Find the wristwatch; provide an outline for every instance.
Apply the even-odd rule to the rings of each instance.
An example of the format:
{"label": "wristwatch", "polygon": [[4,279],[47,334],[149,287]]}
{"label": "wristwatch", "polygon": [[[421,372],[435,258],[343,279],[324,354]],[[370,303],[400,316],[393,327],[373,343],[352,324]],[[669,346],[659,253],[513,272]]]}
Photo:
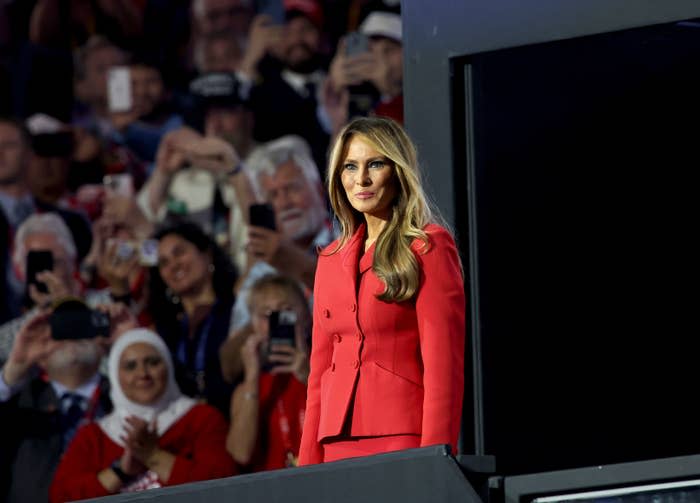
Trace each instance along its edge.
{"label": "wristwatch", "polygon": [[131,482],[135,477],[124,472],[121,466],[121,461],[119,457],[112,462],[110,468],[117,476],[123,484],[127,484]]}

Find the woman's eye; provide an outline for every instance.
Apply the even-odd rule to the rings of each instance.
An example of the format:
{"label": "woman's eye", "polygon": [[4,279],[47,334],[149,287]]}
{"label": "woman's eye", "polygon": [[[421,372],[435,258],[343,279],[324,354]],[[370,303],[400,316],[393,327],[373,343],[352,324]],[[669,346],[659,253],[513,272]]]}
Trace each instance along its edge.
{"label": "woman's eye", "polygon": [[163,360],[159,357],[149,357],[146,362],[148,366],[154,367],[159,365],[162,361]]}
{"label": "woman's eye", "polygon": [[346,164],[342,167],[346,170],[355,170],[357,169],[355,165],[353,164]]}
{"label": "woman's eye", "polygon": [[370,162],[369,167],[372,168],[378,169],[382,168],[385,164],[384,161],[380,160],[378,160]]}
{"label": "woman's eye", "polygon": [[122,364],[122,366],[123,370],[128,371],[132,371],[136,369],[136,362],[134,361],[129,361]]}

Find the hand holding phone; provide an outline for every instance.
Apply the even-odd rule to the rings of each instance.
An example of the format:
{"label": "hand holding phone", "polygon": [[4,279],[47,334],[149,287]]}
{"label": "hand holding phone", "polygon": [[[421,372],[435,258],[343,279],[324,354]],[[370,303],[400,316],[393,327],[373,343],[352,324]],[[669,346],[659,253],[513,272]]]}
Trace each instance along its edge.
{"label": "hand holding phone", "polygon": [[249,222],[251,226],[261,227],[276,231],[275,214],[273,207],[267,203],[255,203],[250,205],[249,210]]}
{"label": "hand holding phone", "polygon": [[358,32],[349,32],[345,38],[345,52],[346,56],[353,56],[364,53],[369,51],[369,40],[367,36],[362,33]]}
{"label": "hand holding phone", "polygon": [[295,311],[284,310],[271,312],[268,318],[269,328],[269,336],[265,354],[263,360],[263,371],[269,371],[280,364],[271,360],[271,357],[278,353],[274,351],[280,347],[296,348],[295,339],[297,317]]}

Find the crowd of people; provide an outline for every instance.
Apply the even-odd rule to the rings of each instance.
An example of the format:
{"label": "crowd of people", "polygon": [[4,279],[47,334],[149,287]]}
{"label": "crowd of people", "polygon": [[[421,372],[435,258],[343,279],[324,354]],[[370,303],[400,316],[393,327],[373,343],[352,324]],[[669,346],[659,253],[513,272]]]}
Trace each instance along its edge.
{"label": "crowd of people", "polygon": [[[380,116],[402,124],[402,34],[399,0],[282,0],[276,3],[247,0],[11,0],[0,5],[0,246],[4,280],[0,285],[0,413],[6,433],[0,457],[0,501],[67,501],[297,465],[302,437],[306,435],[306,463],[323,461],[316,440],[319,426],[303,434],[309,381],[313,421],[318,422],[320,373],[328,357],[330,334],[317,351],[318,368],[310,367],[315,282],[319,251],[340,237],[343,244],[358,230],[323,186],[328,176],[340,182],[340,150],[330,157],[329,148],[340,137],[342,151],[354,133],[345,126],[358,116]],[[389,286],[387,301],[401,303],[416,293],[418,277],[402,294],[402,270],[381,278]],[[408,379],[419,383],[423,364],[414,359],[417,339],[406,350]],[[411,416],[410,437],[397,448],[419,446],[420,418]],[[430,221],[420,217],[414,235],[428,243],[435,230],[420,230]],[[338,424],[321,425],[322,434],[337,435],[343,431],[343,417]],[[382,253],[413,253],[406,247],[391,248],[380,239]],[[329,283],[344,280],[325,277],[322,302],[327,303]],[[402,306],[386,320],[401,324]],[[335,224],[329,207],[344,214]],[[379,432],[367,423],[362,435]],[[461,411],[452,392],[450,407]],[[348,388],[341,399],[353,401]],[[362,379],[358,390],[373,384]],[[450,272],[459,276],[458,260]]]}

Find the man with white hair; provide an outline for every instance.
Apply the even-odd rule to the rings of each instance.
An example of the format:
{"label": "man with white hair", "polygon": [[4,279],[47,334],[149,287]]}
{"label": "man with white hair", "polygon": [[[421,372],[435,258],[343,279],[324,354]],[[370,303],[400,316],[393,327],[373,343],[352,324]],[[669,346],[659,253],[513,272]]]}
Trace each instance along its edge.
{"label": "man with white hair", "polygon": [[283,273],[300,280],[312,290],[318,249],[332,242],[332,231],[323,195],[323,187],[308,144],[299,136],[286,136],[266,144],[249,159],[246,168],[259,200],[270,204],[275,212],[276,231],[250,224],[247,248],[252,260],[262,260]]}
{"label": "man with white hair", "polygon": [[291,135],[282,137],[261,146],[251,155],[245,165],[245,171],[253,186],[258,201],[268,203],[274,211],[275,230],[249,223],[246,249],[248,256],[248,269],[241,286],[233,312],[231,326],[232,330],[237,330],[245,326],[250,317],[246,304],[247,292],[258,278],[275,271],[295,279],[312,292],[319,249],[325,247],[335,238],[324,199],[322,183],[308,144],[300,137]]}
{"label": "man with white hair", "polygon": [[[33,214],[21,224],[16,233],[12,253],[12,269],[19,285],[25,286],[27,257],[30,251],[50,251],[53,258],[53,268],[49,271],[40,271],[36,279],[46,285],[46,292],[41,292],[34,283],[24,292],[26,303],[41,307],[45,307],[57,299],[69,295],[79,295],[80,285],[76,278],[75,272],[77,267],[77,250],[69,229],[60,217],[55,213]],[[4,362],[7,358],[15,336],[25,321],[35,314],[36,308],[0,326],[0,363]]]}

